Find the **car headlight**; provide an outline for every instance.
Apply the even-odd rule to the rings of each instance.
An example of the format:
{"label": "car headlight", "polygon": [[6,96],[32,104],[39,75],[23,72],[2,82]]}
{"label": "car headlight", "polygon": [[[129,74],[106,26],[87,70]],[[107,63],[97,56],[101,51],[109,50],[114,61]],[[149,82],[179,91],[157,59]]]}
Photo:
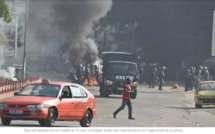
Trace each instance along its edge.
{"label": "car headlight", "polygon": [[40,109],[44,107],[44,104],[40,104],[36,105],[29,105],[26,107],[30,110],[33,110]]}
{"label": "car headlight", "polygon": [[137,86],[138,84],[138,82],[133,82],[132,81],[131,86]]}
{"label": "car headlight", "polygon": [[113,83],[113,81],[107,80],[106,83],[108,85],[112,85]]}
{"label": "car headlight", "polygon": [[4,110],[7,106],[8,105],[0,103],[0,110]]}

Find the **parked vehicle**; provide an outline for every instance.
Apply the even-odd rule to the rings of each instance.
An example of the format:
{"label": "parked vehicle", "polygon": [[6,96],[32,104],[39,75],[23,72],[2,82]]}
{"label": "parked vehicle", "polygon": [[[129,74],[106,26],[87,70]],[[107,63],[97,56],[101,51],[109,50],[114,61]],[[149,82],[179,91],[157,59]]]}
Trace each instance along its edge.
{"label": "parked vehicle", "polygon": [[207,105],[207,106],[212,105],[214,105],[215,107],[215,81],[201,81],[198,85],[196,89],[195,90],[195,107],[198,108],[202,108],[202,106]]}

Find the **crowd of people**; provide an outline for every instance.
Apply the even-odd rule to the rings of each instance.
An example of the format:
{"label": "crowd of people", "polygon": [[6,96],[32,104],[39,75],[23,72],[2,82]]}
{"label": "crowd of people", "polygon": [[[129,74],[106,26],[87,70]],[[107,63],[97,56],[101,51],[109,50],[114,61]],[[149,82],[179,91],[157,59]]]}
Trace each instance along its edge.
{"label": "crowd of people", "polygon": [[[142,63],[139,72],[140,72],[140,76],[139,83],[145,83],[147,84],[149,88],[155,88],[155,85],[158,84],[158,90],[163,90],[163,83],[164,85],[166,67],[161,65],[158,63],[152,63],[148,64]],[[195,68],[196,67],[191,66],[187,68],[183,71],[183,75],[184,87],[185,91],[193,90],[193,89],[197,87],[198,82],[202,80],[210,80],[210,76],[209,72],[208,67],[199,65],[199,66]],[[77,68],[72,69],[69,74],[69,78],[70,78],[72,82],[77,83],[82,85],[86,80],[88,86],[92,85],[91,84],[89,79],[93,77],[98,83],[98,78],[99,74],[98,67],[95,65],[89,66],[91,65],[87,64],[84,66],[81,64],[80,64],[75,67]]]}
{"label": "crowd of people", "polygon": [[[165,74],[166,67],[164,66],[159,65],[159,63],[147,64],[143,63],[141,66],[140,73],[140,83],[144,83],[148,84],[149,88],[155,88],[155,86],[158,82],[158,89],[161,90],[164,82]],[[185,69],[181,75],[184,82],[184,87],[186,92],[187,91],[192,90],[197,87],[198,82],[203,80],[206,81],[211,79],[210,76],[208,67],[199,65],[199,66],[195,68],[196,67],[191,66]]]}
{"label": "crowd of people", "polygon": [[90,79],[93,78],[98,82],[98,74],[99,76],[98,67],[96,65],[90,66],[90,64],[86,64],[84,67],[82,64],[77,65],[74,69],[72,69],[69,73],[69,79],[71,79],[71,82],[81,84],[79,85],[83,85],[84,82],[87,81],[87,85],[89,86],[91,85],[90,81],[91,83]]}
{"label": "crowd of people", "polygon": [[186,69],[184,75],[184,79],[185,91],[193,90],[193,89],[197,87],[199,81],[203,80],[206,81],[210,79],[210,75],[209,72],[208,67],[204,67],[200,65],[196,68],[192,66]]}
{"label": "crowd of people", "polygon": [[158,83],[159,83],[158,89],[160,90],[164,90],[162,89],[163,85],[165,76],[165,73],[166,67],[158,64],[159,63],[147,64],[143,63],[141,66],[140,73],[140,83],[143,83],[144,82],[148,84],[149,88],[155,88],[155,84]]}

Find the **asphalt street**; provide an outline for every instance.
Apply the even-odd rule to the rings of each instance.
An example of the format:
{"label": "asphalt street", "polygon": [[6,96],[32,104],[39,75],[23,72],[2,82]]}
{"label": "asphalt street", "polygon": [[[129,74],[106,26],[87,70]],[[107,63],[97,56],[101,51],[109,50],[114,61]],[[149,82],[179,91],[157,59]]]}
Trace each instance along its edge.
{"label": "asphalt street", "polygon": [[[97,113],[96,117],[92,120],[92,127],[214,127],[215,125],[214,117],[215,113],[215,107],[204,107],[201,109],[196,109],[194,103],[194,92],[190,91],[184,92],[182,87],[177,89],[173,89],[169,86],[165,86],[163,91],[161,91],[156,88],[148,88],[148,86],[144,84],[139,86],[138,90],[138,94],[136,99],[132,100],[133,114],[136,120],[128,120],[128,111],[127,107],[117,115],[117,119],[115,119],[111,116],[114,111],[122,104],[121,95],[111,95],[107,98],[99,97],[99,91],[97,86],[86,87],[95,95],[96,101],[96,105]],[[7,127],[18,127],[22,126],[29,127],[40,127],[37,121],[12,121],[11,125]],[[63,122],[57,121],[55,125],[57,127],[80,127],[79,122],[73,121],[75,122],[67,121]],[[4,96],[1,94],[0,99]],[[11,95],[6,95],[7,97]],[[2,127],[1,122],[0,127]]]}

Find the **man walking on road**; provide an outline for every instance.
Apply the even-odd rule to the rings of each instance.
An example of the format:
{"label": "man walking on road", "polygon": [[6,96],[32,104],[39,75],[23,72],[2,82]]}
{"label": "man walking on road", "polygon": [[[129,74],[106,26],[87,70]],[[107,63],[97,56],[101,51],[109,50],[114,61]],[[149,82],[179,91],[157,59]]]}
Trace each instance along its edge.
{"label": "man walking on road", "polygon": [[126,84],[124,85],[124,89],[122,95],[122,105],[113,113],[113,117],[116,118],[117,113],[118,113],[125,108],[126,104],[128,107],[128,112],[129,110],[128,115],[128,119],[130,119],[134,120],[135,118],[132,117],[132,105],[130,99],[130,93],[132,92],[131,89],[131,84],[130,86],[131,82],[131,79],[129,78],[126,79]]}

